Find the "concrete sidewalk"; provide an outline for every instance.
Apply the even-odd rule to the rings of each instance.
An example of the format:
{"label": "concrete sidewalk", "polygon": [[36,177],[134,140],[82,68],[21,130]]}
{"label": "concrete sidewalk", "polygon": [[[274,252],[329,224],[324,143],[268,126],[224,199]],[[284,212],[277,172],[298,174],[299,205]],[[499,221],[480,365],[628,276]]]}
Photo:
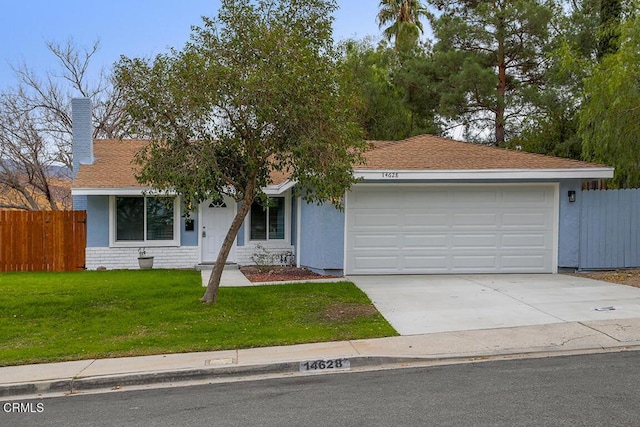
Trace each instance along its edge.
{"label": "concrete sidewalk", "polygon": [[325,359],[345,359],[343,370],[382,369],[386,367],[411,366],[462,362],[482,359],[569,354],[640,349],[640,319],[624,319],[587,322],[572,322],[508,328],[451,332],[384,338],[251,349],[108,359],[99,359],[47,364],[17,366],[0,368],[0,396],[4,400],[33,397],[58,396],[65,394],[107,390],[129,390],[146,386],[168,386],[180,383],[203,384],[241,378],[261,378],[272,375],[298,375],[318,372],[304,370],[304,362]]}

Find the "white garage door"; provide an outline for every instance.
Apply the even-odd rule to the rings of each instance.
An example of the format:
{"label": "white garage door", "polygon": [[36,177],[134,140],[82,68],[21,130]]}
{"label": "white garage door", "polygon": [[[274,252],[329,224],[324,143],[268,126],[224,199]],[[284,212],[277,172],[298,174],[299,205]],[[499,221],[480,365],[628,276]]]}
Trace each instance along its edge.
{"label": "white garage door", "polygon": [[355,186],[347,196],[346,213],[346,263],[345,270],[347,274],[447,274],[474,273],[555,273],[556,241],[556,198],[554,185],[499,185],[434,186],[370,185],[362,184]]}

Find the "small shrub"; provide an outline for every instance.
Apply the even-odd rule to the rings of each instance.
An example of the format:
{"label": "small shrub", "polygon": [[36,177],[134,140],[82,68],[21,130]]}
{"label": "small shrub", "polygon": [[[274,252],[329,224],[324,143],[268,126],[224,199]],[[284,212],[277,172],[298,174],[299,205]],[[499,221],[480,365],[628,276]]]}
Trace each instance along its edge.
{"label": "small shrub", "polygon": [[272,267],[276,265],[285,266],[293,266],[295,263],[295,258],[293,253],[291,250],[281,251],[272,251],[266,248],[261,244],[256,244],[256,251],[251,257],[252,260],[261,272],[267,272],[272,269]]}

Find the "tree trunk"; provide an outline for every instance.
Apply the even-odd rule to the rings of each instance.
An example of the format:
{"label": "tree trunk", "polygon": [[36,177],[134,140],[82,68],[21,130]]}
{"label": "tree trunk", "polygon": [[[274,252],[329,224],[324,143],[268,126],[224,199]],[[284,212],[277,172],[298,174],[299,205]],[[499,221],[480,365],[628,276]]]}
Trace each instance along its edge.
{"label": "tree trunk", "polygon": [[201,300],[204,303],[216,303],[221,276],[231,249],[244,220],[251,207],[253,201],[255,184],[249,184],[245,190],[243,202],[233,220],[224,240],[218,255],[210,278],[205,292]]}
{"label": "tree trunk", "polygon": [[496,35],[498,40],[497,64],[498,72],[498,80],[496,97],[495,138],[495,146],[502,146],[505,141],[505,113],[506,71],[505,46],[505,38],[504,23],[500,20]]}

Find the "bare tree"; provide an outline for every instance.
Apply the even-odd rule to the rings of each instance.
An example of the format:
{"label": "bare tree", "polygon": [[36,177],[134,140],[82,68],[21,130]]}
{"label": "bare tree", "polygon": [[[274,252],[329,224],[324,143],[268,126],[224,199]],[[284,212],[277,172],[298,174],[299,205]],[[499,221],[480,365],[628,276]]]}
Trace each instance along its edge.
{"label": "bare tree", "polygon": [[126,117],[120,95],[113,83],[112,73],[102,69],[93,80],[89,74],[91,60],[99,49],[99,43],[95,42],[89,49],[79,48],[70,40],[63,44],[48,42],[47,47],[56,59],[57,71],[48,71],[41,75],[29,68],[26,63],[13,68],[17,81],[17,86],[0,91],[0,193],[0,208],[7,208],[31,210],[69,208],[71,203],[69,193],[61,190],[66,186],[61,183],[70,179],[69,171],[72,165],[72,137],[71,98],[76,97],[87,97],[92,100],[93,110],[94,138],[121,138],[129,135]]}

